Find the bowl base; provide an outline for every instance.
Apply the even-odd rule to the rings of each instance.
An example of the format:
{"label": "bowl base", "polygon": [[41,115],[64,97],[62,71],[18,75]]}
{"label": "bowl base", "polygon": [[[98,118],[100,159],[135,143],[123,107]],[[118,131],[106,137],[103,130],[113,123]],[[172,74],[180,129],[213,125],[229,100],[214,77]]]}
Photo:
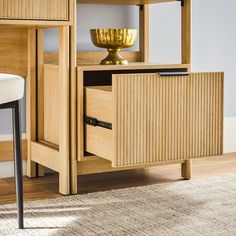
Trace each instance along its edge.
{"label": "bowl base", "polygon": [[102,60],[100,64],[103,65],[127,65],[128,63],[127,59],[126,61],[120,54],[119,55],[120,49],[107,49],[108,53],[109,53],[107,57],[106,58]]}

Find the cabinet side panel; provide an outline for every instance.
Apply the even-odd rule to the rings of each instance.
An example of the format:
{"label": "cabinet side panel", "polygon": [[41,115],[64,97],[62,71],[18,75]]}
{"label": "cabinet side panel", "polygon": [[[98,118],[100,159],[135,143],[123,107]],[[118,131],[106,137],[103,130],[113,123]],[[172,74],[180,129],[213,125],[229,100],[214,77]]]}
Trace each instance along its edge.
{"label": "cabinet side panel", "polygon": [[115,109],[114,120],[114,155],[113,166],[124,166],[137,165],[149,163],[186,160],[191,158],[195,158],[218,155],[222,154],[223,126],[223,73],[197,73],[186,76],[161,76],[157,74],[113,75],[114,105]]}
{"label": "cabinet side panel", "polygon": [[27,73],[27,30],[25,29],[15,29],[1,28],[0,31],[0,69],[1,73],[7,73],[20,75],[25,77]]}
{"label": "cabinet side panel", "polygon": [[57,145],[59,145],[59,133],[60,127],[59,118],[61,114],[59,112],[59,105],[60,107],[59,98],[60,97],[59,90],[59,72],[58,68],[54,68],[46,67],[45,65],[44,70],[44,138],[43,142],[44,141]]}

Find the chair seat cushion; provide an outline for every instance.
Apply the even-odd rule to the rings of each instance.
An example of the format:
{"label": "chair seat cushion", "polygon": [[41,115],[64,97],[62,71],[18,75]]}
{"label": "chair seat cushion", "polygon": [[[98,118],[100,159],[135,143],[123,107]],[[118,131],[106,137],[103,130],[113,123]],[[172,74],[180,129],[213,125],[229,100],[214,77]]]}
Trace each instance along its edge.
{"label": "chair seat cushion", "polygon": [[22,99],[24,94],[24,80],[22,77],[15,75],[8,74],[4,74],[0,73],[0,104],[8,103]]}

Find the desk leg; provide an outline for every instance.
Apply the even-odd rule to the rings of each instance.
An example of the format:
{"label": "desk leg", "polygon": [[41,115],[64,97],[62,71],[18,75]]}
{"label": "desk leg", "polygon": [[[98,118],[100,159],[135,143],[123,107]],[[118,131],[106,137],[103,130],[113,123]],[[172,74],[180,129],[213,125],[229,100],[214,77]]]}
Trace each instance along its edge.
{"label": "desk leg", "polygon": [[181,169],[182,177],[187,180],[190,180],[192,175],[192,160],[187,160],[182,164],[181,165]]}

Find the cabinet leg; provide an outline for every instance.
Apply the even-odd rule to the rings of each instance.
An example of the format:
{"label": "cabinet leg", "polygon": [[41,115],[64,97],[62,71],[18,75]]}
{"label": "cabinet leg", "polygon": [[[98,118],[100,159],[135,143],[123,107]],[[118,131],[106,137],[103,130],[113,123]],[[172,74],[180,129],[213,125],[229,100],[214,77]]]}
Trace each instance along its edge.
{"label": "cabinet leg", "polygon": [[186,160],[185,162],[181,164],[181,174],[184,179],[189,180],[191,179],[192,173],[192,160]]}
{"label": "cabinet leg", "polygon": [[71,173],[71,194],[77,194],[78,193],[77,180],[77,172],[75,173]]}
{"label": "cabinet leg", "polygon": [[59,193],[63,195],[69,195],[70,193],[70,184],[69,179],[67,174],[63,172],[60,172],[59,175]]}
{"label": "cabinet leg", "polygon": [[27,177],[32,178],[36,177],[40,177],[45,176],[44,166],[38,164],[30,160],[27,160]]}
{"label": "cabinet leg", "polygon": [[37,167],[36,163],[32,161],[29,159],[27,161],[27,177],[28,177],[32,178],[37,176],[37,173],[36,169],[37,171],[36,167]]}
{"label": "cabinet leg", "polygon": [[45,167],[39,164],[38,163],[37,170],[37,176],[40,177],[41,177],[45,176]]}

